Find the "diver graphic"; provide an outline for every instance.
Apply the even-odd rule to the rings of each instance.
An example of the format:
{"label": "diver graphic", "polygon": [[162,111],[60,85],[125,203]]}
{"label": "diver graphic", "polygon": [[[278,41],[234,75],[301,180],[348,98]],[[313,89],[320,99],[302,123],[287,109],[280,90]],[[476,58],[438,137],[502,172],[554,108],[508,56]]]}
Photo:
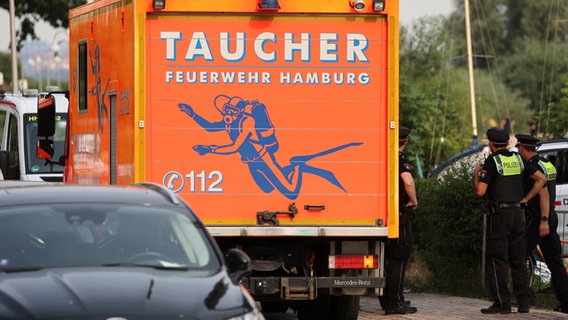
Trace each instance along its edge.
{"label": "diver graphic", "polygon": [[346,192],[344,188],[331,171],[314,167],[308,164],[310,160],[336,152],[349,147],[358,146],[363,143],[358,142],[350,143],[309,155],[295,156],[289,159],[289,165],[281,166],[277,160],[276,154],[279,146],[276,136],[276,130],[269,116],[266,106],[257,100],[248,101],[236,96],[218,95],[214,101],[214,106],[222,114],[222,119],[216,122],[210,122],[196,113],[190,105],[183,103],[178,104],[179,109],[190,117],[200,126],[208,132],[226,131],[232,143],[224,145],[197,145],[192,148],[202,156],[209,153],[214,154],[227,155],[236,153],[240,154],[242,162],[248,165],[249,170],[255,182],[265,193],[269,193],[276,189],[283,195],[292,200],[298,197],[300,190],[304,172],[321,177]]}

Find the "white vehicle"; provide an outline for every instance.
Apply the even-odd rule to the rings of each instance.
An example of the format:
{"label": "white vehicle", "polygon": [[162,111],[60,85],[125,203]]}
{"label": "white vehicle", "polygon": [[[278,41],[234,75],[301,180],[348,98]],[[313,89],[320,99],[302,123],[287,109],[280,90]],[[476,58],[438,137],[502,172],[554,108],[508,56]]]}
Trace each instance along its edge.
{"label": "white vehicle", "polygon": [[0,92],[0,168],[4,180],[62,182],[64,166],[55,161],[41,159],[37,157],[36,147],[38,142],[38,130],[37,115],[40,99],[50,95],[54,98],[49,101],[56,104],[55,124],[55,134],[44,141],[53,146],[54,159],[58,160],[63,153],[68,105],[68,92],[54,92],[38,93],[37,89],[22,94],[15,94]]}
{"label": "white vehicle", "polygon": [[[568,139],[562,139],[560,140],[553,140],[540,142],[537,151],[541,156],[550,160],[555,165],[557,172],[557,178],[555,207],[559,218],[558,233],[561,239],[568,240]],[[563,256],[568,258],[568,245],[563,244]]]}

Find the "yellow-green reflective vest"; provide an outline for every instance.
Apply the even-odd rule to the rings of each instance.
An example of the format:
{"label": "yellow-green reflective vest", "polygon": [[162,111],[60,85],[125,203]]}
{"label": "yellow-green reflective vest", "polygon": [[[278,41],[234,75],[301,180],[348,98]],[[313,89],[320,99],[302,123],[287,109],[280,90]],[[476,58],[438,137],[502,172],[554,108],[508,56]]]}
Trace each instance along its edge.
{"label": "yellow-green reflective vest", "polygon": [[514,153],[510,156],[506,156],[501,154],[497,155],[493,158],[496,164],[498,173],[502,176],[508,176],[519,175],[523,172],[524,168],[524,164],[522,160],[520,154]]}
{"label": "yellow-green reflective vest", "polygon": [[496,170],[498,174],[494,177],[494,181],[490,187],[490,198],[494,205],[497,205],[501,203],[518,203],[521,199],[523,195],[523,179],[524,163],[521,157],[518,153],[513,153],[509,155],[499,154],[494,155],[493,159],[496,165]]}
{"label": "yellow-green reflective vest", "polygon": [[556,169],[553,164],[547,161],[539,160],[538,164],[543,170],[543,172],[548,181],[555,180],[556,180],[557,173]]}

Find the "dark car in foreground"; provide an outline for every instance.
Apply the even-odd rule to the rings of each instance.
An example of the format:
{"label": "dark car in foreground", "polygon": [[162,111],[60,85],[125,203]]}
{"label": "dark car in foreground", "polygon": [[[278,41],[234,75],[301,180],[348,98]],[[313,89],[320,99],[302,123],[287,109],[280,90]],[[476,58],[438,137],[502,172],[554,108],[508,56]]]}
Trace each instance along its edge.
{"label": "dark car in foreground", "polygon": [[250,258],[239,249],[231,249],[224,256],[199,219],[185,202],[164,188],[151,184],[139,184],[126,187],[47,184],[13,185],[0,185],[0,319],[264,319],[256,304],[239,281],[250,271]]}

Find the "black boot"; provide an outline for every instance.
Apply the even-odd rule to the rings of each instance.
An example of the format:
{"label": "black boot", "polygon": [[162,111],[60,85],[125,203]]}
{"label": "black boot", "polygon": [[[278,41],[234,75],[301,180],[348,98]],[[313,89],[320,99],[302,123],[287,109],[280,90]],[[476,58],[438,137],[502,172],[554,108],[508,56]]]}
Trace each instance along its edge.
{"label": "black boot", "polygon": [[417,312],[417,308],[411,306],[406,304],[397,303],[395,306],[385,306],[384,311],[385,309],[385,315],[396,314],[410,314],[415,313]]}
{"label": "black boot", "polygon": [[510,314],[511,312],[511,307],[509,306],[501,306],[498,302],[494,302],[494,304],[487,308],[481,309],[481,313],[486,314]]}

